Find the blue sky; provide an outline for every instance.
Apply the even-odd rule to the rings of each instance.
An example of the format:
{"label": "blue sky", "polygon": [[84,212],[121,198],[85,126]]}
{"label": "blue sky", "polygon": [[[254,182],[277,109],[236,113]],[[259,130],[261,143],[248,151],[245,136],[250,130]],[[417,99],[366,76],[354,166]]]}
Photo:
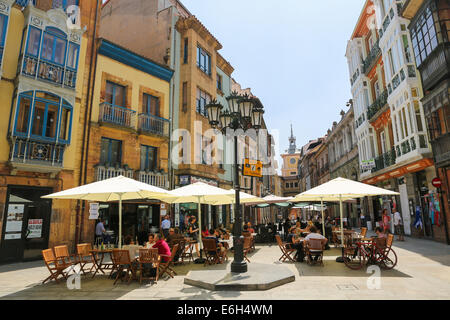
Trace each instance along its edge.
{"label": "blue sky", "polygon": [[260,98],[265,107],[265,120],[269,128],[279,130],[279,151],[283,153],[287,149],[291,122],[297,139],[297,147],[301,147],[309,141],[325,134],[332,124],[340,118],[339,114],[342,109],[347,110],[346,103],[351,97],[347,63],[345,56],[346,45],[352,33],[364,4],[364,0],[324,0],[320,1],[292,0],[277,1],[267,0],[181,0],[191,13],[196,16],[221,43],[223,48],[220,52],[233,66],[235,70],[232,76],[244,87],[251,87],[253,93]]}

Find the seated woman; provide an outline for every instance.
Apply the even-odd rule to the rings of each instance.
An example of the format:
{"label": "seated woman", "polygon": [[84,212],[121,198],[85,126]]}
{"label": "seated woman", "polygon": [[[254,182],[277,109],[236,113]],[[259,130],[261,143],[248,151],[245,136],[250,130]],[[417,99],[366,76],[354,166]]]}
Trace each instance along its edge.
{"label": "seated woman", "polygon": [[287,240],[287,247],[292,249],[296,249],[297,250],[295,255],[294,258],[298,262],[303,262],[304,260],[304,255],[303,244],[300,240],[296,233],[295,234],[296,227],[292,227],[288,235]]}
{"label": "seated woman", "polygon": [[148,241],[145,246],[147,249],[152,248],[152,246],[156,243],[155,239],[155,235],[153,234],[149,234],[148,239]]}
{"label": "seated woman", "polygon": [[152,247],[152,248],[156,248],[158,249],[158,253],[161,257],[161,261],[163,262],[167,262],[169,258],[167,258],[171,256],[171,251],[169,246],[166,241],[162,238],[158,238],[160,237],[156,234],[155,233],[154,238],[155,242]]}
{"label": "seated woman", "polygon": [[133,240],[132,236],[128,235],[129,236],[126,236],[124,240],[124,244],[122,247],[123,250],[128,250],[129,252],[130,259],[133,263],[133,265],[134,267],[136,263],[135,261],[133,262],[139,255],[139,249],[143,247],[142,246],[136,245]]}
{"label": "seated woman", "polygon": [[210,236],[210,234],[208,228],[205,226],[202,231],[202,237],[205,238],[209,236]]}

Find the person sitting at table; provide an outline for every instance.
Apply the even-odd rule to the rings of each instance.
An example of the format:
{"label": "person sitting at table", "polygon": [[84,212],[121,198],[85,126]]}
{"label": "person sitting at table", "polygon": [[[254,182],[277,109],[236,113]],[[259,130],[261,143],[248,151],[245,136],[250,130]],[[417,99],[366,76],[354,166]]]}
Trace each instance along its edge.
{"label": "person sitting at table", "polygon": [[210,236],[210,234],[208,228],[205,226],[202,231],[202,237],[204,238]]}
{"label": "person sitting at table", "polygon": [[156,248],[158,249],[158,253],[161,257],[161,261],[166,263],[171,255],[171,251],[169,246],[165,240],[161,237],[161,239],[157,234],[154,235],[155,242],[152,247],[152,248]]}
{"label": "person sitting at table", "polygon": [[154,244],[156,243],[155,239],[155,235],[153,234],[149,234],[148,239],[148,241],[145,246],[147,249],[151,248],[153,245]]}
{"label": "person sitting at table", "polygon": [[209,233],[210,235],[204,238],[207,239],[213,239],[216,241],[217,251],[220,257],[223,258],[225,253],[225,248],[223,244],[219,242],[220,236],[220,231],[217,229],[213,230],[212,228]]}
{"label": "person sitting at table", "polygon": [[122,247],[123,250],[127,250],[129,251],[130,259],[133,263],[133,266],[136,267],[137,265],[136,261],[132,261],[135,260],[139,255],[139,249],[143,247],[134,243],[132,236],[128,235],[129,236],[126,236],[124,240],[124,244]]}
{"label": "person sitting at table", "polygon": [[180,232],[178,228],[170,228],[169,230],[169,234],[165,240],[171,247],[176,243],[181,240],[184,240],[184,236],[180,234]]}
{"label": "person sitting at table", "polygon": [[247,223],[248,229],[247,227],[248,233],[249,231],[252,235],[252,233],[256,233],[250,222]]}
{"label": "person sitting at table", "polygon": [[[305,241],[307,241],[311,239],[318,239],[322,240],[322,245],[326,245],[326,244],[328,241],[328,239],[326,238],[318,232],[318,230],[315,226],[311,226],[310,229],[310,233],[306,236]],[[311,254],[310,255],[310,259],[314,259],[316,262],[319,257],[319,255],[315,255],[313,258]]]}
{"label": "person sitting at table", "polygon": [[294,256],[294,260],[295,258],[297,262],[302,262],[304,261],[304,257],[303,244],[299,236],[295,233],[296,227],[292,227],[287,237],[287,248],[293,249],[297,250],[295,255]]}

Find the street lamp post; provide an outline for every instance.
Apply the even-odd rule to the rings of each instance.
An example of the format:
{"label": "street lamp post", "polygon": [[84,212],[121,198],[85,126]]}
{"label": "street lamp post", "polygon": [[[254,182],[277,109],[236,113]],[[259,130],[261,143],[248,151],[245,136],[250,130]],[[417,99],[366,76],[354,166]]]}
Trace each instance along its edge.
{"label": "street lamp post", "polygon": [[[246,130],[251,129],[260,130],[264,111],[260,103],[258,104],[255,99],[247,95],[241,96],[234,92],[227,98],[229,110],[222,111],[224,107],[215,100],[206,106],[207,111],[210,124],[213,128],[220,129],[225,136],[227,129],[235,130],[240,129]],[[234,131],[234,169],[235,179],[234,183],[235,195],[235,219],[233,231],[233,235],[234,259],[231,265],[231,272],[236,273],[243,273],[247,272],[247,264],[244,259],[243,248],[244,238],[242,235],[242,214],[240,204],[240,193],[241,189],[239,179],[238,148],[238,137]]]}

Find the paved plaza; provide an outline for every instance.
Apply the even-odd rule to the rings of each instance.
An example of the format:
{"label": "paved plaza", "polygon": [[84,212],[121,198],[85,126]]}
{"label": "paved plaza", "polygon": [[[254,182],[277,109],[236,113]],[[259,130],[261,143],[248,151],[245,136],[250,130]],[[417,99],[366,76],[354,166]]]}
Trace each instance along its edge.
{"label": "paved plaza", "polygon": [[[89,276],[81,276],[81,290],[69,290],[63,281],[58,284],[51,282],[41,286],[41,281],[47,277],[48,272],[42,261],[4,265],[0,266],[0,299],[73,299],[82,300],[105,299],[213,299],[286,300],[295,299],[306,300],[329,299],[423,299],[432,300],[450,298],[450,246],[428,240],[407,238],[405,242],[395,242],[394,247],[400,261],[394,270],[381,271],[381,289],[368,289],[369,274],[364,270],[354,271],[335,261],[340,251],[334,248],[325,252],[324,266],[310,266],[305,263],[282,263],[295,274],[295,282],[265,291],[254,292],[220,291],[213,292],[183,284],[185,276],[190,270],[214,269],[202,265],[188,264],[174,267],[178,275],[173,279],[162,279],[156,284],[133,282],[129,284],[119,282],[115,285],[107,276],[97,276],[93,279]],[[280,250],[277,245],[257,245],[256,250],[250,257],[252,263],[279,264]],[[225,268],[224,265],[214,267]]]}

